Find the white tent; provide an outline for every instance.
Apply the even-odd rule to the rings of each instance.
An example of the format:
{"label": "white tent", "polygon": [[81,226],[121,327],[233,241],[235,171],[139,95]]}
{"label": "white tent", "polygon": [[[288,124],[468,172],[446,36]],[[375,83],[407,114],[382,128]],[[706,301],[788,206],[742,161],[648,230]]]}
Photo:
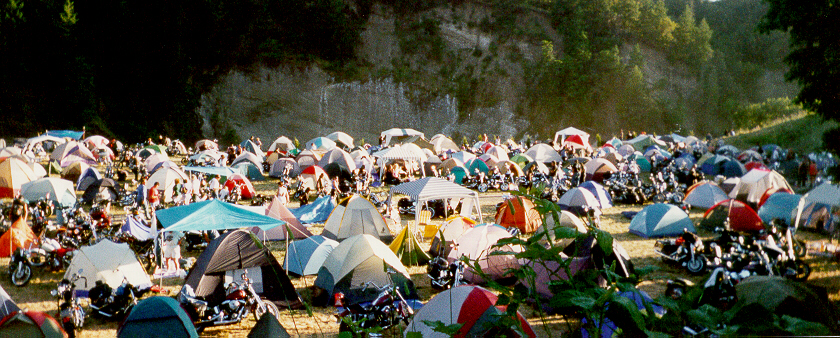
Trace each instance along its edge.
{"label": "white tent", "polygon": [[589,143],[589,138],[590,134],[586,132],[573,127],[569,127],[562,130],[556,132],[553,143],[556,145],[560,142],[563,142],[568,136],[575,135],[580,135],[581,139],[585,142],[588,147]]}
{"label": "white tent", "polygon": [[418,180],[401,184],[390,188],[388,201],[389,205],[395,193],[399,193],[407,195],[413,199],[417,205],[415,217],[415,224],[419,223],[419,211],[423,210],[420,206],[431,200],[444,199],[448,204],[450,199],[462,199],[461,215],[471,218],[473,207],[478,214],[478,220],[480,224],[482,217],[478,195],[478,193],[474,191],[446,180],[435,177],[427,177]]}
{"label": "white tent", "polygon": [[534,161],[546,163],[556,161],[560,162],[564,159],[550,146],[547,144],[542,143],[531,146],[524,154],[531,157]]}
{"label": "white tent", "polygon": [[740,196],[746,195],[746,202],[750,203],[755,208],[759,203],[761,198],[768,189],[773,188],[781,188],[794,191],[784,177],[775,171],[769,171],[757,169],[753,169],[743,176],[734,188],[728,193],[729,197],[737,199]]}
{"label": "white tent", "polygon": [[353,195],[341,201],[333,210],[324,225],[322,236],[332,239],[340,241],[353,236],[363,234],[371,235],[381,240],[389,241],[393,239],[391,231],[382,216],[370,201],[359,195]]}
{"label": "white tent", "polygon": [[401,128],[392,128],[381,133],[380,137],[384,138],[384,142],[383,146],[386,146],[390,144],[392,139],[397,138],[415,136],[419,136],[425,138],[423,133],[413,129]]}
{"label": "white tent", "polygon": [[70,265],[67,269],[64,278],[68,279],[75,273],[86,278],[86,282],[77,283],[77,291],[88,291],[94,286],[96,281],[101,280],[113,288],[119,287],[125,277],[132,285],[141,289],[151,286],[151,281],[133,252],[126,243],[115,243],[106,239],[94,245],[83,247],[76,251]]}
{"label": "white tent", "polygon": [[814,203],[820,203],[828,205],[832,208],[840,207],[840,186],[825,183],[818,186],[807,193],[801,198],[796,212],[796,225],[799,226],[803,210],[807,204]]}

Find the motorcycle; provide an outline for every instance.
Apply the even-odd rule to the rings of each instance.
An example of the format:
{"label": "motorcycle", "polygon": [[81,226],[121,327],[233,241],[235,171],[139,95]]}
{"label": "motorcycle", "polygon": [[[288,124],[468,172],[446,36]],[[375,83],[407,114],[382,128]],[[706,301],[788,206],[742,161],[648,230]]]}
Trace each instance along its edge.
{"label": "motorcycle", "polygon": [[466,188],[478,190],[478,191],[483,193],[487,191],[490,185],[487,182],[485,174],[483,172],[479,172],[473,176],[469,177],[465,177],[463,180],[463,184]]}
{"label": "motorcycle", "polygon": [[29,262],[29,250],[18,248],[12,255],[9,265],[9,273],[11,282],[16,286],[21,287],[26,286],[32,277],[32,270],[31,265]]}
{"label": "motorcycle", "polygon": [[226,286],[226,295],[225,300],[215,306],[209,307],[207,302],[196,297],[194,291],[190,285],[184,285],[179,294],[179,302],[190,317],[198,331],[202,331],[208,327],[235,324],[240,322],[252,313],[257,322],[266,312],[278,317],[279,311],[274,303],[262,299],[255,291],[246,273],[242,273],[242,283],[232,282]]}
{"label": "motorcycle", "polygon": [[444,258],[439,256],[430,261],[427,267],[427,275],[431,280],[431,286],[437,290],[442,290],[451,288],[466,284],[462,277],[464,267],[462,262],[458,261],[450,263]]}
{"label": "motorcycle", "polygon": [[414,311],[397,288],[392,283],[381,287],[377,286],[373,281],[368,281],[363,286],[364,290],[373,286],[378,292],[378,296],[371,302],[348,304],[343,293],[339,292],[334,295],[336,310],[335,316],[340,324],[339,332],[350,332],[354,335],[361,335],[365,330],[376,328],[387,329],[402,322],[408,325],[409,319],[413,316]]}
{"label": "motorcycle", "polygon": [[89,292],[91,314],[108,319],[119,320],[123,319],[137,303],[137,299],[141,297],[145,292],[138,289],[133,285],[124,277],[122,284],[115,289],[111,288],[108,284],[100,280],[96,281],[95,285]]}
{"label": "motorcycle", "polygon": [[78,276],[84,271],[81,268],[78,273],[74,273],[70,279],[62,279],[58,284],[56,289],[51,291],[51,295],[59,300],[59,319],[64,329],[68,334],[70,338],[76,337],[76,330],[83,326],[86,314],[79,300],[75,295],[76,282],[80,279],[85,279],[85,286],[87,283],[87,278]]}
{"label": "motorcycle", "polygon": [[685,230],[677,239],[657,240],[654,249],[657,254],[661,256],[664,261],[669,262],[676,262],[685,267],[691,273],[697,275],[705,273],[708,261],[702,252],[705,248],[701,239],[695,234]]}
{"label": "motorcycle", "polygon": [[186,244],[186,251],[194,251],[198,250],[202,251],[207,247],[207,243],[204,232],[195,230],[191,230],[184,233],[184,240]]}

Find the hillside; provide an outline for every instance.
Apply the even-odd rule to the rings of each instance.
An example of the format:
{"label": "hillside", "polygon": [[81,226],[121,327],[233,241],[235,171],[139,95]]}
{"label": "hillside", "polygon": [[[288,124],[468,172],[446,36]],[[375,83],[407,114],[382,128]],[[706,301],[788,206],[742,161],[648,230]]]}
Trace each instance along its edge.
{"label": "hillside", "polygon": [[749,148],[757,145],[776,144],[784,148],[789,149],[801,154],[805,154],[813,152],[818,152],[823,150],[823,135],[828,129],[837,127],[837,122],[823,121],[816,115],[810,114],[793,117],[789,119],[781,120],[764,127],[751,130],[742,130],[732,137],[723,138],[727,144],[731,144],[741,149]]}

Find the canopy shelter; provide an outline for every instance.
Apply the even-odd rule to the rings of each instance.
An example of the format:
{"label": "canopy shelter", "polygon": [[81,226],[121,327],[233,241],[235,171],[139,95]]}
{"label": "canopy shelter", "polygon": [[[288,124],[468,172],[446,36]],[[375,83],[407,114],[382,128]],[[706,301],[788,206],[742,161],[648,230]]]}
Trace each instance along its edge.
{"label": "canopy shelter", "polygon": [[96,281],[102,281],[115,289],[126,279],[133,285],[142,290],[152,286],[151,281],[135,254],[126,243],[116,243],[105,239],[92,246],[86,246],[76,250],[72,260],[65,273],[63,278],[70,279],[74,273],[86,278],[86,282],[77,282],[76,291],[79,295],[86,296],[88,291],[94,287]]}
{"label": "canopy shelter", "polygon": [[420,154],[405,147],[399,146],[393,146],[395,147],[386,148],[372,155],[380,160],[378,162],[380,169],[380,177],[384,177],[386,165],[385,164],[389,161],[395,160],[412,161],[417,162],[421,169],[426,158],[425,154]]}
{"label": "canopy shelter", "polygon": [[249,211],[231,204],[213,199],[157,211],[156,215],[158,220],[164,228],[163,231],[215,230],[246,228],[257,227],[264,231],[287,223],[284,221]]}
{"label": "canopy shelter", "polygon": [[425,205],[428,201],[441,199],[446,201],[448,205],[450,199],[461,199],[463,204],[459,214],[467,217],[471,217],[473,207],[478,214],[478,221],[482,222],[482,217],[479,200],[478,193],[457,184],[435,177],[427,177],[415,181],[404,183],[390,188],[388,200],[389,205],[395,193],[406,194],[416,203],[415,224],[419,223],[419,212],[423,209],[418,206]]}
{"label": "canopy shelter", "polygon": [[576,128],[572,127],[568,127],[556,132],[553,143],[558,145],[558,141],[563,143],[569,136],[576,135],[580,136],[581,140],[585,142],[585,146],[589,147],[589,138],[590,134],[586,132]]}
{"label": "canopy shelter", "polygon": [[381,145],[386,146],[390,144],[392,140],[398,141],[399,139],[413,136],[417,136],[424,137],[423,133],[413,129],[403,128],[393,128],[382,132],[379,137],[385,142]]}

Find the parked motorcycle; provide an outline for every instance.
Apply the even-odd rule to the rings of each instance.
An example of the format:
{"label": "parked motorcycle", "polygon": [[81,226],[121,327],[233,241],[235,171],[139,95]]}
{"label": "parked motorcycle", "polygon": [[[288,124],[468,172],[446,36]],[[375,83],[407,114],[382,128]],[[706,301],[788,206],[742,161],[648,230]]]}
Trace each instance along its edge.
{"label": "parked motorcycle", "polygon": [[430,261],[427,267],[427,275],[431,280],[431,286],[437,290],[442,290],[451,288],[466,284],[463,280],[462,275],[464,267],[462,262],[458,261],[450,263],[444,258],[439,256]]}
{"label": "parked motorcycle", "polygon": [[378,291],[378,296],[371,302],[348,304],[343,293],[339,292],[334,295],[335,305],[337,309],[335,315],[340,323],[339,332],[350,332],[356,335],[360,335],[367,329],[376,328],[387,329],[397,324],[401,321],[407,324],[415,312],[397,288],[392,283],[381,287],[377,286],[374,282],[368,281],[362,287],[366,289],[372,287]]}
{"label": "parked motorcycle", "polygon": [[78,273],[74,273],[70,279],[62,279],[58,284],[56,289],[51,291],[51,295],[59,300],[59,319],[64,329],[68,334],[70,338],[76,337],[76,330],[82,327],[85,320],[86,314],[80,303],[79,299],[75,295],[76,282],[80,279],[84,279],[87,286],[87,278],[78,276],[84,271],[81,268]]}
{"label": "parked motorcycle", "polygon": [[197,331],[202,331],[207,327],[235,324],[240,322],[253,312],[254,320],[258,320],[267,312],[279,318],[279,311],[274,303],[263,299],[256,293],[246,273],[242,273],[242,283],[232,282],[226,286],[226,299],[219,304],[211,306],[205,301],[196,297],[193,289],[188,285],[184,285],[179,294],[179,302],[194,323]]}
{"label": "parked motorcycle", "polygon": [[12,255],[9,265],[9,273],[11,282],[16,286],[21,287],[26,286],[32,277],[32,270],[31,265],[29,262],[29,250],[18,248]]}
{"label": "parked motorcycle", "polygon": [[125,278],[121,285],[114,289],[99,279],[95,285],[89,292],[91,314],[97,316],[108,319],[117,320],[122,320],[137,303],[137,299],[141,297],[146,292],[143,290],[139,290]]}
{"label": "parked motorcycle", "polygon": [[705,273],[707,265],[707,259],[703,254],[704,246],[702,240],[695,234],[685,230],[678,238],[674,239],[658,240],[655,245],[654,249],[656,253],[660,255],[665,262],[675,262],[685,267],[691,273],[697,275]]}

